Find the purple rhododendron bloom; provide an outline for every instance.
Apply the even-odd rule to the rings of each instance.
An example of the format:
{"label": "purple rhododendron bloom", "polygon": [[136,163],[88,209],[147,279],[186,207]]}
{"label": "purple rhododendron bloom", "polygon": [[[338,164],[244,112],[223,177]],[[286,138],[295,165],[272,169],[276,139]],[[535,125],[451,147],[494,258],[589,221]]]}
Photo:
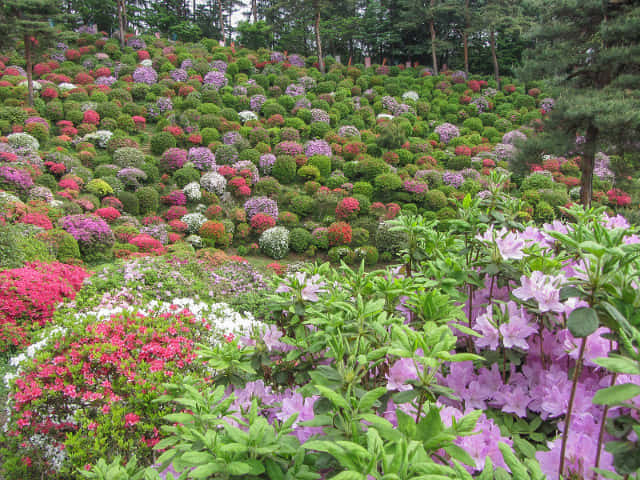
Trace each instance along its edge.
{"label": "purple rhododendron bloom", "polygon": [[417,371],[413,359],[409,358],[402,358],[397,361],[394,364],[386,375],[387,381],[387,389],[391,390],[404,391],[411,390],[412,386],[404,383],[409,380],[417,380],[418,378]]}
{"label": "purple rhododendron bloom", "polygon": [[561,286],[566,280],[563,275],[552,276],[546,275],[538,270],[531,273],[531,277],[521,276],[521,284],[523,285],[512,292],[515,297],[525,301],[534,298],[538,303],[538,307],[541,312],[555,312],[560,313],[564,311],[564,307],[559,298],[559,291]]}
{"label": "purple rhododendron bloom", "polygon": [[290,397],[282,399],[282,409],[276,414],[276,418],[282,421],[286,420],[294,414],[299,414],[293,424],[294,431],[293,433],[298,439],[302,443],[306,442],[312,435],[322,433],[322,427],[302,427],[298,426],[300,422],[312,420],[315,416],[313,409],[314,404],[319,397],[313,396],[305,399],[300,393],[293,393]]}

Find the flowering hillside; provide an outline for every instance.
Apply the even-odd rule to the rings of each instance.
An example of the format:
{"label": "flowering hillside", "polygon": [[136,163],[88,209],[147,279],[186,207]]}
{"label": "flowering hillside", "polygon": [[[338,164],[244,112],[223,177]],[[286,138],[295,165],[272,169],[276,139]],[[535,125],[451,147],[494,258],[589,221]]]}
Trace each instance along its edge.
{"label": "flowering hillside", "polygon": [[326,75],[300,55],[222,46],[215,42],[183,43],[152,36],[129,36],[124,47],[104,33],[67,33],[33,65],[35,98],[30,108],[24,66],[16,51],[0,51],[0,367],[4,373],[0,478],[267,479],[562,479],[631,478],[638,473],[640,386],[640,239],[637,226],[640,178],[615,151],[596,154],[592,209],[579,207],[584,138],[571,138],[566,149],[526,158],[527,144],[544,131],[555,104],[542,83],[526,86],[504,77],[500,86],[492,79],[446,70],[436,75],[421,67],[327,63]]}

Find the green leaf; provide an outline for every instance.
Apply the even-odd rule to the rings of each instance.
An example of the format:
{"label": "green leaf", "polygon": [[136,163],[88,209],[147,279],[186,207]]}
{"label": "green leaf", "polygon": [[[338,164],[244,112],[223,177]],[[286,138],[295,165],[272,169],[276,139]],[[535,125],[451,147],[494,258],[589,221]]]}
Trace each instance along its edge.
{"label": "green leaf", "polygon": [[599,325],[597,313],[592,308],[586,307],[581,307],[572,311],[568,318],[567,323],[568,328],[573,336],[577,338],[584,338],[596,331]]}
{"label": "green leaf", "polygon": [[596,358],[593,362],[607,369],[612,372],[619,373],[636,375],[640,374],[640,364],[634,360],[614,354],[610,354],[610,357]]}
{"label": "green leaf", "polygon": [[285,475],[282,470],[282,468],[273,460],[268,457],[265,461],[265,466],[267,474],[270,480],[285,480]]}
{"label": "green leaf", "polygon": [[364,480],[365,476],[356,472],[350,471],[344,471],[342,472],[341,472],[337,475],[331,478],[331,480]]}
{"label": "green leaf", "polygon": [[597,257],[601,257],[608,250],[605,246],[595,242],[591,241],[580,242],[579,247],[580,249],[596,256]]}
{"label": "green leaf", "polygon": [[601,405],[614,405],[622,403],[635,397],[640,395],[640,386],[628,383],[627,384],[615,385],[598,391],[593,398],[593,403]]}
{"label": "green leaf", "polygon": [[197,452],[191,451],[183,454],[181,460],[193,466],[205,465],[212,462],[216,459],[212,454],[205,452]]}
{"label": "green leaf", "polygon": [[361,398],[357,409],[361,412],[365,412],[371,409],[371,408],[381,396],[385,394],[388,390],[384,387],[380,387],[373,390],[369,391]]}
{"label": "green leaf", "polygon": [[349,408],[347,401],[340,395],[334,391],[327,387],[320,385],[315,385],[315,386],[321,394],[323,396],[331,401],[335,405],[342,408],[347,409]]}
{"label": "green leaf", "polygon": [[227,471],[232,475],[246,475],[252,471],[252,467],[246,463],[242,462],[232,462],[227,465]]}
{"label": "green leaf", "polygon": [[202,465],[198,467],[193,470],[189,473],[190,478],[198,479],[202,479],[207,478],[216,473],[220,471],[219,465],[216,463],[214,464],[210,464]]}

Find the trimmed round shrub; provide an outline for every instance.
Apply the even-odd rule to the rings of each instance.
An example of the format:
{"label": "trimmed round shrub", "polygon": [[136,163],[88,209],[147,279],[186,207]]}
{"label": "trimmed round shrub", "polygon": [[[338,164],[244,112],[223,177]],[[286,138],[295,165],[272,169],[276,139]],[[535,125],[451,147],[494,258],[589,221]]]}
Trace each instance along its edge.
{"label": "trimmed round shrub", "polygon": [[447,206],[448,202],[446,195],[442,191],[438,190],[428,190],[424,195],[424,204],[425,208],[431,211],[437,211]]}
{"label": "trimmed round shrub", "polygon": [[402,180],[396,173],[384,173],[375,177],[374,184],[376,195],[383,201],[390,201],[393,193],[402,188]]}
{"label": "trimmed round shrub", "polygon": [[378,227],[375,238],[376,246],[379,252],[387,252],[393,255],[397,254],[404,246],[406,240],[406,236],[403,232],[393,231],[391,230],[392,226],[387,222],[381,222]]}
{"label": "trimmed round shrub", "polygon": [[273,165],[271,174],[280,182],[284,184],[290,184],[295,182],[297,173],[297,165],[295,159],[288,155],[279,155]]}
{"label": "trimmed round shrub", "polygon": [[150,213],[154,213],[158,211],[159,203],[159,195],[157,191],[152,187],[142,187],[135,191],[135,194],[138,200],[139,208],[139,215],[146,215]]}
{"label": "trimmed round shrub", "polygon": [[177,170],[176,170],[172,177],[174,182],[181,188],[183,188],[190,183],[195,182],[198,186],[200,179],[200,172],[194,168],[190,166],[185,166]]}
{"label": "trimmed round shrub", "polygon": [[521,186],[521,191],[533,190],[552,189],[553,187],[553,180],[550,176],[540,173],[533,173],[524,179]]}
{"label": "trimmed round shrub", "polygon": [[330,157],[323,155],[313,155],[308,161],[308,165],[314,166],[318,168],[320,175],[324,178],[328,177],[331,173],[332,166],[331,165],[331,161]]}
{"label": "trimmed round shrub", "polygon": [[315,202],[313,198],[307,195],[297,195],[291,203],[290,210],[295,213],[301,217],[305,217],[309,215],[313,212],[315,206]]}
{"label": "trimmed round shrub", "polygon": [[289,240],[291,250],[297,253],[302,253],[306,251],[312,241],[312,237],[311,233],[307,230],[303,228],[298,227],[291,230]]}
{"label": "trimmed round shrub", "polygon": [[118,200],[122,203],[124,211],[136,217],[139,213],[139,204],[138,197],[133,193],[125,191],[120,191],[117,196]]}
{"label": "trimmed round shrub", "polygon": [[285,227],[278,226],[271,228],[262,233],[259,239],[259,246],[264,254],[276,260],[284,258],[288,252],[289,248],[289,232]]}
{"label": "trimmed round shrub", "polygon": [[36,239],[46,244],[58,261],[68,263],[80,259],[81,255],[78,242],[71,234],[61,229],[53,229],[43,232],[41,232],[36,235]]}
{"label": "trimmed round shrub", "polygon": [[153,135],[150,142],[151,152],[155,155],[161,155],[168,149],[176,147],[176,139],[171,133],[167,132],[160,132],[160,133]]}

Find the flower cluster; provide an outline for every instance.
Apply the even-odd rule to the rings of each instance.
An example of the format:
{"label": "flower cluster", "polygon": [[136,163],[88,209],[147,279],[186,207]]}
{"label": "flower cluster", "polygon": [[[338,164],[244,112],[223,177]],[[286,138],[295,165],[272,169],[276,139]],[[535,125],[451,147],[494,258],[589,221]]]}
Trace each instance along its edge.
{"label": "flower cluster", "polygon": [[451,139],[458,137],[460,134],[458,127],[449,123],[445,123],[438,125],[435,129],[435,133],[438,134],[440,141],[445,144],[449,143]]}
{"label": "flower cluster", "polygon": [[243,207],[246,213],[249,220],[251,220],[254,215],[261,213],[268,215],[273,218],[278,218],[278,206],[276,201],[271,199],[267,197],[253,197],[245,202]]}

